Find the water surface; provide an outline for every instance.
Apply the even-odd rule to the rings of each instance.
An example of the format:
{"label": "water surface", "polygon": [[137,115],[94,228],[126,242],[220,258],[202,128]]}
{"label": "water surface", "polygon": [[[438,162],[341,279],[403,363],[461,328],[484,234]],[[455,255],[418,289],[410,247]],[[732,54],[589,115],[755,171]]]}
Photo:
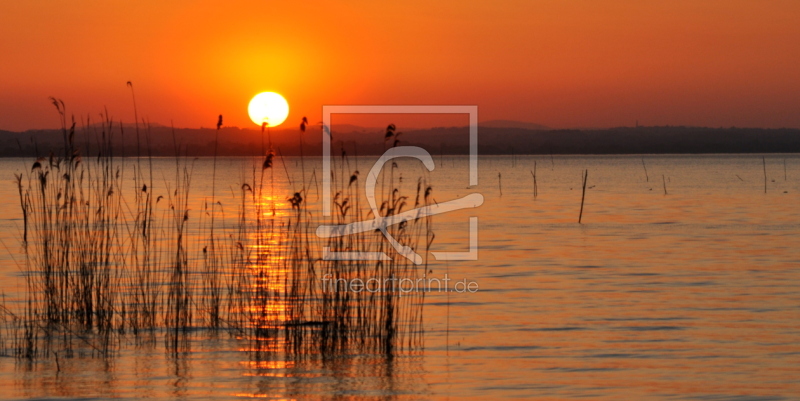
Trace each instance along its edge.
{"label": "water surface", "polygon": [[[430,264],[431,275],[478,282],[477,293],[428,293],[424,309],[424,349],[384,356],[358,354],[300,360],[277,354],[273,360],[251,361],[240,342],[226,335],[192,337],[191,351],[176,356],[165,352],[160,343],[144,345],[131,341],[120,345],[120,354],[109,360],[83,355],[61,361],[58,373],[52,359],[30,363],[0,356],[0,386],[4,398],[50,397],[201,398],[334,399],[448,399],[452,398],[507,399],[797,399],[800,395],[800,290],[800,208],[800,158],[793,155],[766,155],[766,189],[761,155],[636,156],[488,156],[480,158],[478,187],[468,188],[467,157],[436,156],[436,169],[427,176],[438,203],[480,191],[486,200],[481,207],[434,217],[434,251],[467,251],[469,216],[479,217],[479,260]],[[21,287],[19,231],[21,215],[12,173],[28,170],[32,160],[0,159],[0,173],[8,184],[0,186],[0,238],[7,249],[0,259],[0,285],[12,307]],[[222,203],[235,211],[234,201],[224,198],[252,176],[250,159],[226,158],[218,160],[218,193],[223,193]],[[197,159],[191,188],[196,211],[210,193],[211,159]],[[276,166],[274,180],[283,200],[291,195],[287,172],[295,182],[302,174],[298,159],[288,158]],[[403,186],[412,193],[424,168],[412,161],[401,161],[396,174],[403,175]],[[317,184],[309,179],[320,174],[320,158],[305,159],[306,180],[313,183],[306,199],[318,206]],[[578,224],[583,170],[589,170],[582,224]],[[174,172],[173,159],[155,159],[155,171]],[[366,173],[375,158],[360,157],[350,168]],[[539,196],[532,194],[534,161]],[[164,191],[163,184],[155,184],[155,192]]]}

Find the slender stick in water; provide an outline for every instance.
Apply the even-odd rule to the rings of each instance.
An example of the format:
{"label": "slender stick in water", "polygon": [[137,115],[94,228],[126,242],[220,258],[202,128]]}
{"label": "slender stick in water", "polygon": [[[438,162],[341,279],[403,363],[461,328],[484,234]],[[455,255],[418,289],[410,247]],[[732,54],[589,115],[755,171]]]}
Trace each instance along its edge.
{"label": "slender stick in water", "polygon": [[306,187],[304,163],[303,144],[303,135],[305,132],[308,121],[306,117],[303,117],[301,122],[300,129],[301,129],[299,145],[300,145],[300,155],[302,184],[301,187],[301,192],[303,196],[307,196],[306,191]]}
{"label": "slender stick in water", "polygon": [[537,198],[538,194],[538,189],[536,175],[536,161],[534,161],[534,168],[531,172],[533,180],[533,194],[534,200]]}
{"label": "slender stick in water", "polygon": [[767,177],[766,168],[765,157],[762,156],[762,160],[764,177],[764,192],[766,195],[767,191]]}
{"label": "slender stick in water", "polygon": [[498,182],[500,195],[502,198],[502,187],[501,174],[502,173],[498,172]]}
{"label": "slender stick in water", "polygon": [[664,192],[664,195],[666,195],[668,194],[667,191],[665,178],[663,174],[662,175],[662,180]]}
{"label": "slender stick in water", "polygon": [[642,164],[646,177],[646,181],[649,182],[649,176],[646,167],[643,157],[641,159]]}
{"label": "slender stick in water", "polygon": [[588,180],[588,169],[584,171],[583,182],[583,186],[581,203],[578,222],[581,224],[582,218],[582,214],[584,206],[585,196],[586,185]]}
{"label": "slender stick in water", "polygon": [[783,161],[784,163],[784,180],[787,181],[787,170],[786,165],[786,161],[785,157]]}

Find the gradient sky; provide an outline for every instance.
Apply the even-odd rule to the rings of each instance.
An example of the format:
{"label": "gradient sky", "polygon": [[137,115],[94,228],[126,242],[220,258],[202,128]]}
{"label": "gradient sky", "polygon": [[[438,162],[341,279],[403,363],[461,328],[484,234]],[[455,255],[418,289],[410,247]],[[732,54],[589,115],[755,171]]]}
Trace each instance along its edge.
{"label": "gradient sky", "polygon": [[134,116],[126,80],[134,83],[140,115],[154,122],[182,127],[214,126],[217,114],[225,115],[225,125],[256,128],[247,116],[247,102],[259,91],[278,91],[290,101],[290,124],[306,115],[314,122],[320,121],[322,104],[477,104],[481,120],[511,119],[538,123],[553,127],[603,127],[627,125],[675,125],[800,127],[800,1],[674,0],[432,1],[382,2],[372,0],[333,2],[239,1],[80,1],[29,0],[3,2],[0,18],[0,130],[57,127],[57,116],[47,96],[64,99],[70,113],[96,118],[105,106],[113,117],[131,122]]}

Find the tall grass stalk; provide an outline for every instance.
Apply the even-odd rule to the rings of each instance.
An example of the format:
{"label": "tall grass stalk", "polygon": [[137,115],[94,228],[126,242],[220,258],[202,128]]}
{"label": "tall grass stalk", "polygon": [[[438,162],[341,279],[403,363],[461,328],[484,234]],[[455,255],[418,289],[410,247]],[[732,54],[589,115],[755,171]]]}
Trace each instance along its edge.
{"label": "tall grass stalk", "polygon": [[[416,217],[386,229],[400,244],[426,256],[420,266],[396,254],[379,231],[322,240],[311,233],[318,224],[346,224],[374,218],[372,209],[363,206],[360,172],[352,169],[346,152],[334,159],[332,179],[334,215],[323,219],[309,203],[304,158],[301,154],[301,177],[293,180],[284,164],[290,188],[284,202],[277,199],[273,172],[275,152],[263,142],[269,127],[262,125],[262,151],[252,169],[252,174],[234,192],[235,218],[227,220],[222,202],[216,197],[217,151],[221,118],[215,136],[211,197],[199,210],[192,210],[192,186],[195,164],[172,132],[175,152],[173,173],[161,171],[156,179],[150,147],[150,125],[145,123],[143,131],[135,121],[136,156],[133,164],[115,156],[116,134],[123,135],[123,126],[105,114],[100,124],[83,123],[84,146],[77,146],[75,119],[68,124],[64,103],[53,98],[62,126],[65,148],[35,160],[16,180],[23,223],[21,238],[26,289],[18,310],[0,307],[0,351],[21,358],[72,358],[79,349],[108,359],[130,339],[139,344],[154,344],[159,336],[172,354],[187,349],[192,333],[226,333],[247,343],[254,359],[282,353],[299,358],[350,352],[370,352],[385,355],[422,347],[422,316],[424,291],[400,295],[399,288],[386,285],[387,280],[424,278],[429,264],[427,256],[434,238],[432,216]],[[387,217],[432,204],[432,188],[424,177],[417,179],[416,194],[403,194],[400,168],[394,163],[381,179],[387,190],[379,192],[379,215]],[[334,252],[385,252],[392,258],[378,261],[327,260],[322,253],[323,246]],[[377,291],[351,292],[340,280],[375,278],[381,284]],[[275,214],[277,203],[286,204],[285,215]],[[332,287],[324,286],[322,276],[335,280]],[[142,152],[142,135],[146,144],[146,156]],[[308,121],[302,120],[301,136]]]}

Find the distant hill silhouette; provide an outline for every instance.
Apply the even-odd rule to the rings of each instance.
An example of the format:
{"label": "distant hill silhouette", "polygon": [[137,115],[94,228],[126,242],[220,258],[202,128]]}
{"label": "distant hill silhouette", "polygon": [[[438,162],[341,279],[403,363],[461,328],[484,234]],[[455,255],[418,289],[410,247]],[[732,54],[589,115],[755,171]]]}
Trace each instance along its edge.
{"label": "distant hill silhouette", "polygon": [[532,123],[509,120],[489,120],[491,121],[480,122],[478,127],[497,128],[517,128],[531,130],[549,130],[550,128],[543,125]]}
{"label": "distant hill silhouette", "polygon": [[[800,153],[800,130],[793,129],[675,127],[624,127],[607,129],[569,130],[501,126],[517,124],[500,120],[479,125],[479,154],[641,154],[690,153]],[[113,150],[117,156],[151,155],[156,156],[173,156],[177,153],[189,156],[213,156],[216,130],[210,128],[192,129],[173,129],[162,126],[153,126],[148,130],[141,129],[137,140],[134,127],[114,125],[112,134]],[[299,155],[300,130],[296,128],[273,129],[262,137],[260,130],[223,127],[219,134],[218,155],[223,156],[257,156],[271,141],[276,152],[285,155]],[[32,130],[23,132],[0,131],[0,157],[47,156],[52,151],[59,156],[63,151],[63,133],[59,130]],[[406,130],[399,137],[399,144],[421,146],[433,154],[469,154],[468,126],[414,130]],[[334,125],[332,132],[332,150],[334,155],[341,155],[342,149],[350,155],[382,154],[385,148],[394,144],[394,139],[385,143],[382,129]],[[75,141],[84,154],[96,155],[98,138],[103,135],[103,127],[98,125],[76,130]],[[303,135],[304,155],[321,155],[322,130],[318,125],[309,127]]]}

